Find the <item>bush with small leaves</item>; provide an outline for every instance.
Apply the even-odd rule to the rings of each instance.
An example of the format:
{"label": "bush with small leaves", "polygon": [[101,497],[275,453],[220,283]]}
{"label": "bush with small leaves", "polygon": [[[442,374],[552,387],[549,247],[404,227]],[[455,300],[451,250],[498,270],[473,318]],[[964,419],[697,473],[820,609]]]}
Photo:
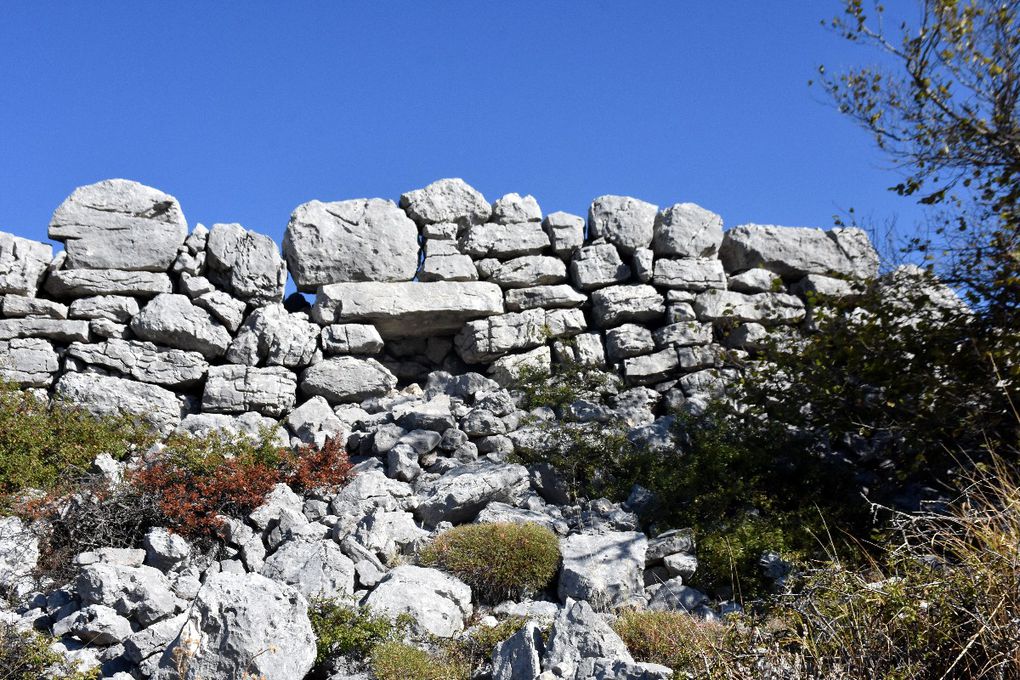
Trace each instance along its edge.
{"label": "bush with small leaves", "polygon": [[330,661],[339,657],[348,657],[359,661],[367,658],[376,646],[393,638],[394,634],[400,627],[385,616],[372,614],[368,608],[355,606],[335,600],[317,600],[312,602],[309,608],[309,617],[317,642],[316,669],[327,673]]}
{"label": "bush with small leaves", "polygon": [[80,671],[77,663],[69,662],[51,649],[52,639],[31,630],[19,630],[12,624],[0,621],[0,680],[37,680],[41,678],[48,678],[52,680],[97,680],[101,675],[99,668],[89,671]]}
{"label": "bush with small leaves", "polygon": [[551,531],[537,524],[485,523],[458,526],[441,534],[422,552],[421,561],[428,566],[435,566],[450,572],[472,587],[473,592],[480,601],[497,602],[507,599],[517,599],[545,588],[556,575],[560,560],[558,537]]}

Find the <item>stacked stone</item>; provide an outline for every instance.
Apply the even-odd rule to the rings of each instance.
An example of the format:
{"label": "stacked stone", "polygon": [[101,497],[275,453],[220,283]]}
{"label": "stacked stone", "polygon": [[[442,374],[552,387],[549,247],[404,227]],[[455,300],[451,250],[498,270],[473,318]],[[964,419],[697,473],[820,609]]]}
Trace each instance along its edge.
{"label": "stacked stone", "polygon": [[[505,387],[528,366],[547,372],[554,363],[571,361],[616,372],[629,388],[641,388],[656,402],[700,408],[727,380],[727,352],[755,352],[771,334],[786,332],[805,321],[807,296],[849,294],[854,280],[876,274],[877,258],[865,234],[855,229],[822,230],[746,225],[724,232],[721,217],[690,202],[663,208],[626,196],[601,196],[591,203],[587,219],[558,211],[544,216],[534,197],[509,193],[492,203],[460,179],[445,179],[401,196],[399,204],[381,198],[305,203],[293,211],[280,251],[272,240],[235,224],[197,225],[191,232],[175,197],[128,180],[109,180],[77,189],[54,212],[48,235],[65,246],[55,258],[50,246],[0,233],[0,377],[104,413],[125,410],[145,417],[161,428],[197,432],[216,427],[245,432],[290,414],[301,403],[318,396],[332,409],[387,394],[399,384],[425,383],[433,371],[484,373]],[[299,291],[316,294],[313,307],[298,296],[283,300],[288,269]]]}

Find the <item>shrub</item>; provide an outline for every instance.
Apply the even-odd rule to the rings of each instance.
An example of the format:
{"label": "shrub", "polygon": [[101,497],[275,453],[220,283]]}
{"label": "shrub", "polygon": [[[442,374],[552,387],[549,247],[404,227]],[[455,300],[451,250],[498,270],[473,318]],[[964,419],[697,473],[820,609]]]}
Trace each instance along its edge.
{"label": "shrub", "polygon": [[510,598],[516,599],[546,587],[555,576],[559,565],[560,556],[557,537],[551,530],[535,524],[487,523],[458,526],[443,533],[423,550],[421,560],[424,565],[437,566],[450,572],[472,587],[474,593],[481,600],[495,603]]}
{"label": "shrub", "polygon": [[330,439],[320,450],[307,446],[292,453],[275,448],[267,434],[256,440],[243,439],[235,442],[223,435],[214,434],[200,438],[183,436],[169,440],[160,458],[132,474],[129,481],[145,495],[153,498],[168,525],[184,534],[197,537],[214,535],[219,523],[217,515],[244,517],[257,508],[277,483],[288,483],[300,490],[345,484],[351,477],[351,466],[342,442]]}
{"label": "shrub", "polygon": [[464,664],[467,668],[474,669],[491,659],[495,646],[513,635],[528,622],[526,617],[512,616],[491,627],[482,625],[476,626],[463,638],[447,643],[446,650],[448,656]]}
{"label": "shrub", "polygon": [[12,623],[0,622],[0,680],[37,680],[44,677],[54,680],[94,680],[100,677],[99,668],[89,672],[78,671],[78,664],[69,662],[50,648],[52,640],[32,630],[19,631]]}
{"label": "shrub", "polygon": [[522,396],[521,407],[528,410],[540,407],[549,407],[560,413],[572,403],[580,399],[586,399],[601,402],[603,398],[619,381],[617,375],[572,361],[557,363],[554,373],[550,375],[544,368],[525,365],[520,371],[513,387]]}
{"label": "shrub", "polygon": [[96,416],[82,409],[60,404],[49,405],[32,394],[7,384],[0,384],[0,505],[10,505],[12,497],[27,489],[49,490],[73,480],[88,470],[98,454],[107,453],[120,460],[131,451],[146,447],[155,440],[155,435],[146,425],[129,417]]}
{"label": "shrub", "polygon": [[375,646],[371,656],[371,665],[372,671],[377,680],[467,680],[471,675],[471,670],[465,663],[451,659],[441,653],[431,653],[402,642],[388,641]]}
{"label": "shrub", "polygon": [[397,627],[386,617],[374,615],[365,607],[357,607],[334,600],[319,600],[312,602],[309,611],[309,616],[317,642],[316,668],[324,670],[329,661],[341,656],[362,660],[368,657],[376,646],[391,639]]}

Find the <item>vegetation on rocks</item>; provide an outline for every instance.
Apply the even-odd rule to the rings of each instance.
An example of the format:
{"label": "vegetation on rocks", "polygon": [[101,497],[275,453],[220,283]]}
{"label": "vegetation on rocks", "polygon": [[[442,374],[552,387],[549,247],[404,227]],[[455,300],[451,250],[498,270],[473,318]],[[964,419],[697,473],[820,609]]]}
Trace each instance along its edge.
{"label": "vegetation on rocks", "polygon": [[51,649],[52,639],[46,636],[31,630],[19,630],[11,624],[0,622],[0,680],[37,680],[42,677],[58,680],[94,680],[100,677],[99,669],[85,673],[78,670],[75,663],[66,661],[64,657]]}
{"label": "vegetation on rocks", "polygon": [[496,603],[509,599],[516,599],[539,592],[553,580],[559,567],[560,556],[557,537],[552,531],[536,524],[483,523],[458,526],[441,534],[426,547],[421,556],[422,564],[436,566],[451,573],[472,587],[473,594],[481,600]]}
{"label": "vegetation on rocks", "polygon": [[375,646],[371,658],[371,667],[376,680],[466,680],[470,675],[471,670],[468,665],[441,652],[429,652],[404,642],[390,641]]}

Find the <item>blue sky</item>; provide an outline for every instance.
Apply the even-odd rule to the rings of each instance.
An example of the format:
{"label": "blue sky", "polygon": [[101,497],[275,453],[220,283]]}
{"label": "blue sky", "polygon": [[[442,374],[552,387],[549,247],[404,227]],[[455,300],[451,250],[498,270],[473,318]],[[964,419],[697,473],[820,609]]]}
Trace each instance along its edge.
{"label": "blue sky", "polygon": [[303,202],[374,196],[392,198],[442,177],[461,176],[492,200],[507,192],[532,193],[546,212],[561,210],[584,214],[591,199],[604,193],[629,194],[662,205],[691,200],[721,214],[727,226],[750,222],[826,227],[850,205],[879,225],[896,217],[902,234],[921,216],[917,207],[885,190],[899,177],[863,133],[836,112],[818,89],[806,86],[821,62],[831,69],[874,60],[874,54],[845,43],[818,24],[840,10],[836,0],[577,2],[438,1],[428,2],[6,2],[0,18],[0,230],[44,240],[50,214],[74,187],[114,176],[135,179],[177,196],[190,223],[237,222],[280,239],[292,208]]}

